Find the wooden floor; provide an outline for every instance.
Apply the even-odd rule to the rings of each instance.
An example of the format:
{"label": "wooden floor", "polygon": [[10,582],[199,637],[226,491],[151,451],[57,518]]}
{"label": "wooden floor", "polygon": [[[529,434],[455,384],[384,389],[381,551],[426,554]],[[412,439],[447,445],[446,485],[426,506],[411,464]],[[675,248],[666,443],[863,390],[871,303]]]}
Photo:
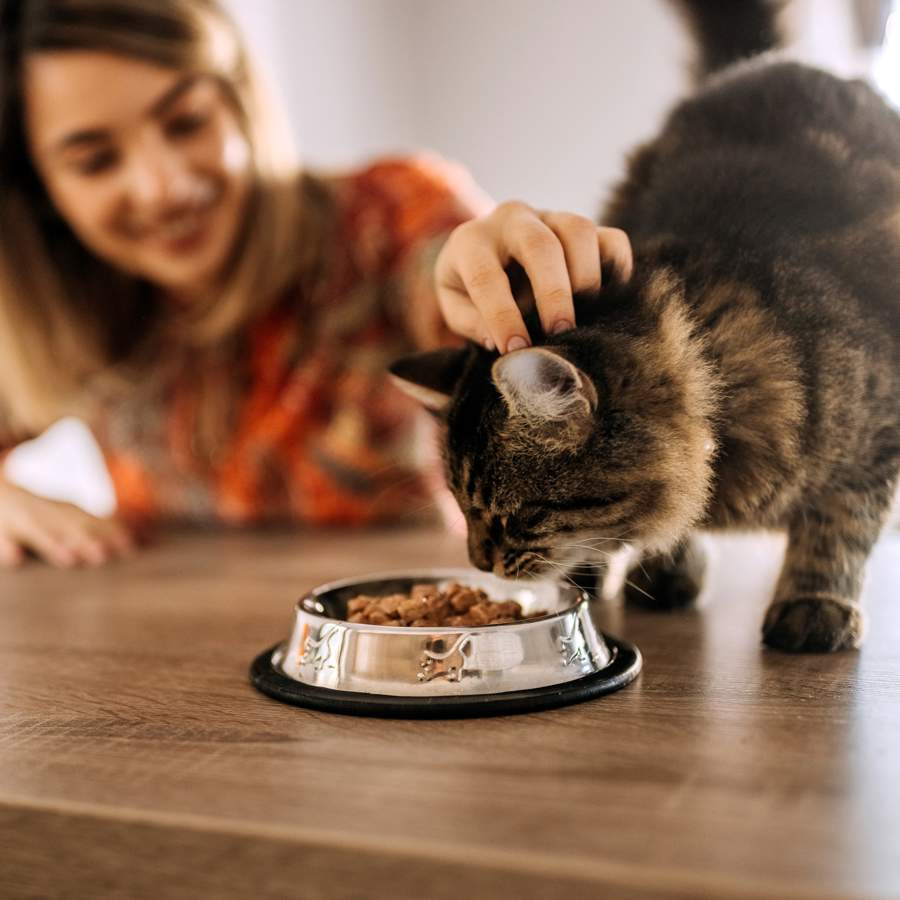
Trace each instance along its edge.
{"label": "wooden floor", "polygon": [[258,695],[247,682],[247,667],[254,654],[288,634],[292,602],[303,588],[340,576],[400,566],[462,564],[465,555],[459,539],[432,533],[393,532],[374,535],[174,534],[136,559],[106,570],[62,573],[35,564],[0,577],[0,898],[26,898],[430,898],[900,897],[900,541],[894,536],[874,558],[869,599],[870,633],[864,650],[828,656],[789,656],[761,649],[758,628],[781,553],[777,540],[719,539],[708,605],[700,611],[666,616],[607,607],[598,613],[605,629],[635,641],[645,653],[645,671],[635,684],[599,700],[555,711],[485,720],[419,722],[360,719],[303,711]]}

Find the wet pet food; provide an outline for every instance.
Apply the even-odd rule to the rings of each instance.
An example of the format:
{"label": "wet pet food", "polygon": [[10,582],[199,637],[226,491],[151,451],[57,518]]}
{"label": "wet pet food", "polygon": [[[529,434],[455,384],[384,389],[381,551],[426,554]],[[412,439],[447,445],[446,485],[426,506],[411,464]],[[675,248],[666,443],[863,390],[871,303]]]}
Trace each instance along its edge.
{"label": "wet pet food", "polygon": [[414,584],[409,594],[395,594],[379,597],[360,595],[348,601],[348,621],[363,624],[420,627],[449,627],[460,626],[473,627],[506,624],[525,621],[547,615],[543,611],[525,617],[519,602],[512,600],[492,601],[483,590],[452,582],[441,590],[434,584]]}

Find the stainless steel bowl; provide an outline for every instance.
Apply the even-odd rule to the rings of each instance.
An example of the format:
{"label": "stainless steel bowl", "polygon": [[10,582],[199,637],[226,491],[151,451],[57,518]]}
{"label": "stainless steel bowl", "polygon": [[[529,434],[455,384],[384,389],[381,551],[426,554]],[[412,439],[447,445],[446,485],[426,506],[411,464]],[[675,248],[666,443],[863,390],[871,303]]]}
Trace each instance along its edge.
{"label": "stainless steel bowl", "polygon": [[[640,668],[640,654],[632,646],[600,634],[591,618],[588,596],[574,586],[548,582],[515,582],[465,568],[381,573],[318,586],[296,603],[293,631],[288,641],[259,656],[250,675],[259,689],[288,701],[329,709],[328,701],[350,700],[350,707],[339,711],[371,712],[362,706],[368,699],[394,711],[374,714],[397,714],[397,709],[416,709],[417,699],[432,708],[438,700],[448,705],[478,698],[509,699],[540,693],[557,697],[556,705],[615,689],[635,677]],[[345,621],[348,600],[360,594],[375,596],[409,592],[414,584],[432,583],[441,588],[453,582],[479,587],[495,600],[516,599],[527,616],[545,609],[548,614],[528,621],[480,627],[404,627],[361,624]],[[561,691],[566,686],[578,688],[573,692]],[[309,704],[310,696],[322,702]]]}

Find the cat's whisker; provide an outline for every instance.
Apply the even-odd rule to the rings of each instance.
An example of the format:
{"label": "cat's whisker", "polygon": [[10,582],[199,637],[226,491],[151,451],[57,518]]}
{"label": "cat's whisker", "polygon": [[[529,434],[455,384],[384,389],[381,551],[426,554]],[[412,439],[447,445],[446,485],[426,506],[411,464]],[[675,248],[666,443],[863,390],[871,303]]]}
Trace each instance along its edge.
{"label": "cat's whisker", "polygon": [[383,476],[397,470],[410,468],[407,464],[396,462],[388,463],[379,468],[373,470],[369,474],[374,477]]}
{"label": "cat's whisker", "polygon": [[656,599],[650,594],[641,588],[633,582],[626,578],[624,579],[624,583],[645,596],[652,601]]}
{"label": "cat's whisker", "polygon": [[590,546],[595,542],[600,541],[601,543],[612,542],[620,540],[622,538],[614,536],[610,537],[604,536],[593,536],[580,541],[571,542],[571,546],[581,546],[583,545]]}
{"label": "cat's whisker", "polygon": [[613,542],[619,542],[624,543],[627,536],[633,532],[634,528],[632,527],[614,536],[600,535],[593,534],[581,540],[570,541],[564,546],[571,547],[579,547],[583,546],[590,547],[597,541],[602,543]]}
{"label": "cat's whisker", "polygon": [[567,550],[574,550],[579,553],[598,554],[608,558],[616,555],[615,551],[606,551],[599,548],[588,547],[577,545],[560,545],[557,549],[564,551]]}
{"label": "cat's whisker", "polygon": [[649,580],[651,580],[643,564],[642,560],[639,555],[637,559],[637,563],[643,575]]}
{"label": "cat's whisker", "polygon": [[577,571],[594,572],[601,570],[604,567],[599,563],[568,564],[549,559],[541,554],[534,552],[535,557],[551,567],[559,570],[563,572]]}
{"label": "cat's whisker", "polygon": [[[534,553],[535,557],[541,560],[552,568],[557,570],[569,583],[576,587],[581,587],[567,574],[570,572],[577,572],[583,569],[590,571],[598,571],[601,567],[597,565],[583,565],[569,566],[559,563],[540,554]],[[625,584],[631,587],[651,600],[655,600],[651,595],[628,579],[625,579]]]}
{"label": "cat's whisker", "polygon": [[439,501],[436,499],[432,499],[427,502],[419,506],[409,510],[409,514],[414,516],[437,506]]}
{"label": "cat's whisker", "polygon": [[557,545],[557,549],[568,549],[572,550],[599,553],[609,556],[614,556],[622,551],[619,549],[611,550],[584,544],[570,544],[565,544]]}
{"label": "cat's whisker", "polygon": [[562,577],[572,585],[572,587],[576,588],[581,591],[581,587],[574,579],[570,578],[568,572],[564,569],[560,571],[562,572]]}
{"label": "cat's whisker", "polygon": [[456,532],[456,529],[465,521],[465,517],[463,513],[459,513],[452,521],[448,523],[446,527],[448,531],[452,532]]}

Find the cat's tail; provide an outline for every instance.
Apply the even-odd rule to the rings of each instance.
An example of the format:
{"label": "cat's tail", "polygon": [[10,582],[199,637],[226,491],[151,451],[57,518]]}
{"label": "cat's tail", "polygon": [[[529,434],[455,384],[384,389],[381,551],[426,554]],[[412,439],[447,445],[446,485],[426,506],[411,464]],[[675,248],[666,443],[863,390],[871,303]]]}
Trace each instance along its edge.
{"label": "cat's tail", "polygon": [[699,48],[699,61],[693,73],[698,82],[705,80],[708,76],[731,64],[781,46],[783,40],[778,21],[779,13],[787,0],[686,0],[669,0],[682,15],[693,33]]}

